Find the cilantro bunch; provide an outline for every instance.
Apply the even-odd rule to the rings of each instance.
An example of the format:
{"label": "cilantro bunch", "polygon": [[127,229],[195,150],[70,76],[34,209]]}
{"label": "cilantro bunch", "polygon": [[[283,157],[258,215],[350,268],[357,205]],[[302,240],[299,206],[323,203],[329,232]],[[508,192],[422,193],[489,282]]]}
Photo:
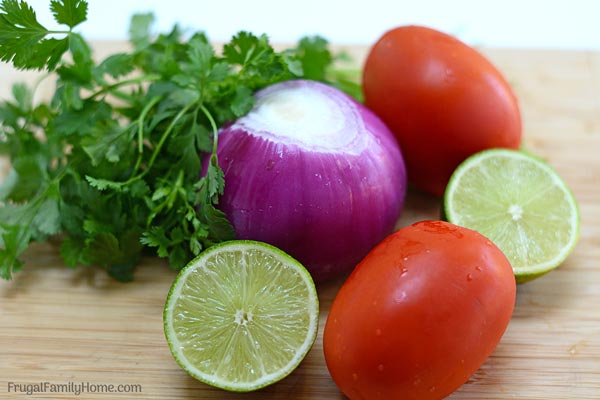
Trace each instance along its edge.
{"label": "cilantro bunch", "polygon": [[0,103],[0,156],[9,156],[13,168],[0,187],[0,275],[7,280],[23,266],[20,256],[32,241],[43,241],[54,235],[61,239],[60,253],[67,266],[87,265],[101,267],[117,280],[131,280],[136,265],[146,250],[167,258],[172,268],[178,269],[209,245],[235,237],[232,226],[217,206],[225,184],[216,154],[218,127],[247,113],[253,107],[253,92],[276,82],[303,77],[327,82],[359,96],[358,86],[331,69],[335,58],[328,49],[326,41],[319,37],[303,38],[295,48],[279,52],[275,51],[266,37],[240,31],[218,55],[203,32],[186,35],[176,25],[170,32],[154,36],[151,30],[154,16],[147,14],[133,16],[130,28],[131,51],[112,55],[101,61],[94,60],[91,45],[73,29],[86,20],[88,4],[85,0],[51,0],[50,5],[54,18],[65,30],[52,32],[40,24],[33,9],[24,1],[3,0],[0,6],[0,59],[20,69],[45,70],[56,82],[55,92],[49,101],[37,104],[33,101],[35,89],[19,83],[12,88],[13,100]]}

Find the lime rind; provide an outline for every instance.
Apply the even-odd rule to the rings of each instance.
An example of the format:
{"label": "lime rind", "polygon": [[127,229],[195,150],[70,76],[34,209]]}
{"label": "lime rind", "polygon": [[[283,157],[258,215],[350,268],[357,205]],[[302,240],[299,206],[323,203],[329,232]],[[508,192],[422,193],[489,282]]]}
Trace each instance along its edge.
{"label": "lime rind", "polygon": [[517,281],[521,283],[535,278],[546,273],[560,265],[574,249],[579,236],[580,216],[577,203],[570,189],[549,164],[541,159],[516,150],[490,149],[471,156],[458,167],[450,179],[444,198],[444,213],[449,222],[476,230],[494,242],[508,257],[512,265]]}
{"label": "lime rind", "polygon": [[[236,240],[215,245],[203,252],[180,271],[169,292],[164,311],[164,331],[171,351],[178,364],[189,374],[196,379],[212,386],[231,391],[247,392],[259,389],[281,380],[295,370],[311,349],[317,335],[318,326],[319,304],[316,289],[309,273],[300,263],[276,247],[261,242]],[[258,271],[257,266],[268,270]],[[196,311],[191,314],[190,307]]]}

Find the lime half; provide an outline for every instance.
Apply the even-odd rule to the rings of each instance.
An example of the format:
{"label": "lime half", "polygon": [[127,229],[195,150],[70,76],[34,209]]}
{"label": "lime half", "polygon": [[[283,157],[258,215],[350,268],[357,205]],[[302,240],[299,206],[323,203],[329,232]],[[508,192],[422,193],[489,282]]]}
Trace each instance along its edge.
{"label": "lime half", "polygon": [[279,249],[263,243],[250,241],[230,241],[211,247],[189,263],[179,274],[171,287],[164,310],[164,326],[166,338],[172,353],[179,365],[193,377],[207,384],[227,390],[244,392],[259,389],[284,378],[298,366],[313,345],[317,334],[319,307],[317,293],[311,276],[300,263]]}
{"label": "lime half", "polygon": [[578,239],[580,219],[576,200],[564,182],[546,162],[520,151],[500,149],[492,149],[475,154],[464,161],[452,175],[444,196],[444,213],[449,222],[478,231],[496,244],[505,253],[513,268],[518,283],[526,282],[548,272],[561,264],[573,250]]}

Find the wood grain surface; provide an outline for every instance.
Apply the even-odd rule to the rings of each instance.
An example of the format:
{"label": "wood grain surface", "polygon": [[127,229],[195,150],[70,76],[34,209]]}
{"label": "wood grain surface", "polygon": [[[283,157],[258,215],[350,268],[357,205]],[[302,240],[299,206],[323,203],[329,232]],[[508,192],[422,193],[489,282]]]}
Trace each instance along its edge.
{"label": "wood grain surface", "polygon": [[[321,303],[320,333],[312,350],[299,368],[283,381],[258,392],[247,394],[234,394],[211,388],[190,378],[173,360],[163,335],[162,312],[166,294],[175,275],[163,259],[145,258],[137,271],[134,283],[121,284],[111,280],[102,272],[89,268],[67,269],[60,260],[57,243],[33,244],[25,253],[25,269],[10,282],[0,281],[0,399],[122,399],[344,399],[327,372],[322,351],[322,331],[329,307],[342,280],[318,286]],[[600,53],[528,50],[482,49],[503,72],[518,94],[523,114],[525,147],[548,160],[568,183],[579,202],[582,220],[580,241],[575,251],[560,268],[537,280],[518,287],[517,303],[513,318],[501,342],[491,357],[450,399],[600,399]],[[38,393],[31,395],[14,392],[14,384],[41,383],[57,384],[130,385],[140,385],[142,393]],[[411,191],[399,226],[418,220],[438,217],[439,200]],[[37,74],[12,71],[7,65],[0,65],[0,99],[9,97],[11,83],[20,80],[36,81]],[[101,43],[95,47],[98,55],[124,48],[122,43]],[[53,87],[47,79],[39,89],[39,96],[47,96]],[[348,48],[360,64],[365,48]],[[0,163],[0,171],[7,171],[8,163]]]}

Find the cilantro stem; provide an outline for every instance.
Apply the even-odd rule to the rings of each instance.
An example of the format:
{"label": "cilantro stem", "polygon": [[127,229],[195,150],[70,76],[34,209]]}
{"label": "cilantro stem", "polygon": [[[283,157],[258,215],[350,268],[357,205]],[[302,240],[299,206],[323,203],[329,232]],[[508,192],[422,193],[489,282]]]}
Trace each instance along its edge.
{"label": "cilantro stem", "polygon": [[137,121],[138,129],[138,152],[141,153],[143,152],[144,124],[147,115],[150,110],[157,102],[161,100],[162,96],[156,96],[150,100],[146,105],[141,112],[139,117]]}
{"label": "cilantro stem", "polygon": [[157,74],[149,74],[147,75],[143,75],[133,78],[120,81],[110,85],[106,86],[91,94],[89,98],[94,98],[96,97],[112,91],[117,88],[127,85],[140,83],[157,81],[161,79],[161,76]]}
{"label": "cilantro stem", "polygon": [[143,153],[144,127],[144,125],[147,115],[152,107],[162,99],[162,96],[155,96],[146,105],[141,112],[139,117],[137,121],[137,144],[138,156],[135,165],[133,169],[132,175],[136,174],[141,164]]}
{"label": "cilantro stem", "polygon": [[156,146],[148,162],[146,169],[139,174],[131,177],[126,181],[122,182],[118,182],[118,186],[125,186],[133,182],[143,178],[149,172],[168,137],[169,137],[175,126],[179,121],[195,104],[195,102],[192,102],[179,111],[179,112],[173,119],[167,128],[164,132]]}
{"label": "cilantro stem", "polygon": [[[213,147],[212,152],[210,157],[210,161],[209,172],[211,166],[217,170],[221,170],[220,169],[218,162],[217,150],[218,146],[218,131],[216,123],[210,112],[202,102],[199,106],[200,110],[204,113],[210,124],[213,131]],[[207,190],[207,200],[209,204],[211,203],[218,204],[218,195],[211,195]]]}
{"label": "cilantro stem", "polygon": [[147,169],[143,172],[141,177],[145,175],[149,171],[153,165],[164,144],[174,128],[177,123],[190,109],[196,102],[192,102],[184,107],[174,118],[169,125],[161,137],[154,150],[148,163]]}
{"label": "cilantro stem", "polygon": [[52,76],[52,74],[50,73],[44,73],[37,79],[36,80],[32,88],[32,94],[35,95],[43,81],[48,78]]}
{"label": "cilantro stem", "polygon": [[214,157],[216,157],[218,141],[218,129],[216,123],[209,110],[201,103],[199,106],[199,108],[204,114],[208,120],[211,126],[211,128],[213,132],[213,148],[212,152]]}
{"label": "cilantro stem", "polygon": [[70,29],[68,30],[47,30],[43,33],[46,35],[55,34],[63,34],[68,35],[73,33],[74,32]]}
{"label": "cilantro stem", "polygon": [[122,91],[114,90],[112,92],[111,90],[111,95],[115,97],[117,99],[122,100],[126,102],[133,103],[135,102],[135,97],[128,93]]}

